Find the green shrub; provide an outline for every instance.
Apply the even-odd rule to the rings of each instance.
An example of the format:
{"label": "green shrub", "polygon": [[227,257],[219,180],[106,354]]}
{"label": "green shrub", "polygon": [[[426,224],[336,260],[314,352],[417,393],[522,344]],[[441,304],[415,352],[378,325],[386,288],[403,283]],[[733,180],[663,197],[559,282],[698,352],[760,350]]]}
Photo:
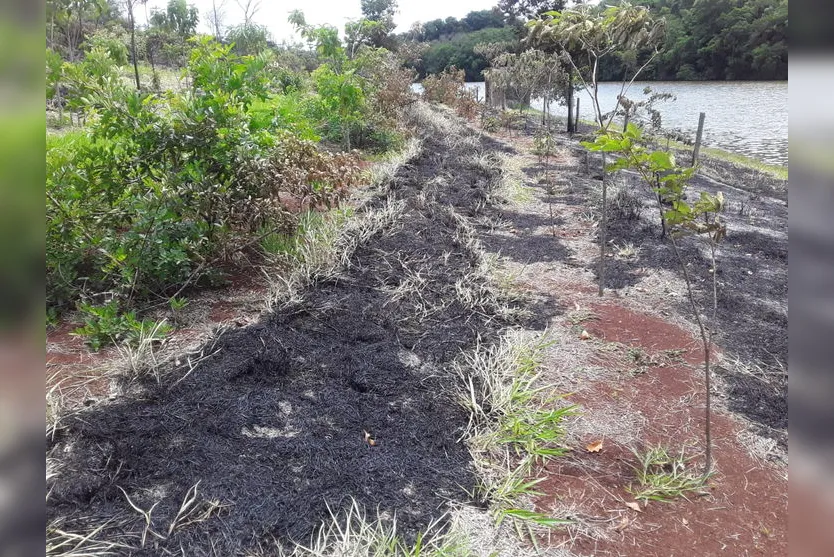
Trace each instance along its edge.
{"label": "green shrub", "polygon": [[320,100],[317,109],[318,116],[326,120],[326,129],[333,139],[333,132],[338,131],[343,147],[348,150],[351,148],[351,136],[354,131],[363,121],[365,105],[365,93],[363,89],[363,79],[353,70],[337,72],[329,64],[323,64],[317,69],[312,74]]}
{"label": "green shrub", "polygon": [[93,350],[98,351],[105,345],[122,342],[132,346],[137,344],[142,337],[146,337],[152,331],[155,337],[149,340],[160,340],[172,329],[168,325],[147,320],[138,320],[134,311],[121,313],[117,300],[112,300],[108,303],[98,306],[81,303],[79,309],[85,314],[84,325],[73,332],[78,335],[83,336],[88,344]]}
{"label": "green shrub", "polygon": [[[169,295],[208,276],[225,255],[239,249],[263,224],[294,229],[300,209],[332,206],[359,180],[359,166],[354,156],[324,153],[315,144],[314,122],[306,112],[301,94],[275,95],[275,71],[270,53],[252,57],[234,55],[230,48],[201,38],[195,42],[188,67],[192,88],[158,94],[137,91],[110,79],[89,81],[89,93],[73,99],[90,116],[87,128],[48,140],[47,167],[47,302],[50,307],[65,307],[100,292],[110,292],[126,307],[138,299]],[[344,112],[346,123],[355,125],[359,116]]]}
{"label": "green shrub", "polygon": [[483,130],[489,132],[495,132],[499,130],[501,126],[501,122],[499,118],[492,116],[484,118],[482,126]]}

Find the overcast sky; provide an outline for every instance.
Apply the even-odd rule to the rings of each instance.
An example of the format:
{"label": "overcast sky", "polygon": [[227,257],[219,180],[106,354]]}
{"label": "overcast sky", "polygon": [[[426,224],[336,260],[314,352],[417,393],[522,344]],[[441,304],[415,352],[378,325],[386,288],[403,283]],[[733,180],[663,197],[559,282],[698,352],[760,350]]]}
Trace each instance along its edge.
{"label": "overcast sky", "polygon": [[[254,18],[255,22],[267,26],[275,42],[299,40],[287,22],[288,13],[296,9],[302,10],[308,23],[316,25],[328,23],[342,29],[348,20],[361,18],[360,0],[260,0],[260,8]],[[471,11],[490,9],[496,4],[498,0],[399,0],[395,21],[397,25],[396,32],[406,31],[416,21],[426,22],[434,19],[452,17],[461,18]],[[243,11],[235,0],[214,0],[219,7],[222,3],[225,15],[224,24],[229,26],[241,23],[243,19]],[[212,0],[188,0],[188,3],[197,7],[200,13],[199,31],[210,32],[208,16],[212,6]],[[147,6],[149,14],[154,8],[164,9],[168,0],[149,0]],[[138,6],[137,23],[145,20],[144,7]]]}

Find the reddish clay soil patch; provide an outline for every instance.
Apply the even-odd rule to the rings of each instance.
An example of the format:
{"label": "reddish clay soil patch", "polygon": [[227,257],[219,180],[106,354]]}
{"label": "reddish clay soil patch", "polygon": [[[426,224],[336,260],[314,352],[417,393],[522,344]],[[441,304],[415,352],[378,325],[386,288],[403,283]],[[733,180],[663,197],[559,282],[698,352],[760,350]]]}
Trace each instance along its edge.
{"label": "reddish clay soil patch", "polygon": [[106,396],[109,392],[109,379],[96,369],[117,355],[114,349],[105,349],[98,352],[91,352],[81,337],[71,333],[81,325],[72,323],[63,323],[53,330],[47,332],[46,368],[47,389],[59,384],[62,392],[73,402],[82,402],[87,396]]}
{"label": "reddish clay soil patch", "polygon": [[636,312],[615,304],[591,304],[591,309],[600,318],[589,322],[586,328],[593,336],[609,342],[617,342],[630,346],[640,347],[650,354],[665,351],[686,350],[680,356],[690,364],[697,365],[703,363],[703,351],[700,343],[687,332],[676,325],[670,323],[659,317],[648,314]]}
{"label": "reddish clay soil patch", "polygon": [[[535,505],[543,511],[563,514],[569,509],[592,531],[596,531],[603,540],[588,535],[551,537],[550,544],[563,545],[580,554],[661,556],[722,555],[784,555],[787,551],[787,481],[777,471],[755,460],[737,439],[740,426],[730,415],[713,413],[713,453],[717,472],[709,483],[708,494],[666,503],[652,502],[639,513],[624,506],[635,499],[625,489],[635,481],[635,457],[630,450],[660,445],[679,453],[684,446],[693,458],[689,465],[696,472],[702,465],[704,398],[697,341],[686,331],[655,316],[635,312],[614,304],[597,304],[592,307],[600,319],[586,324],[593,336],[639,348],[663,365],[650,366],[634,377],[597,381],[570,398],[587,414],[603,411],[617,415],[639,415],[644,425],[640,433],[640,447],[625,447],[606,437],[606,431],[584,441],[572,457],[550,464],[546,470],[547,480],[538,486],[545,494]],[[598,453],[587,453],[585,444],[602,439],[605,447]],[[660,357],[681,347],[689,350],[676,361]]]}

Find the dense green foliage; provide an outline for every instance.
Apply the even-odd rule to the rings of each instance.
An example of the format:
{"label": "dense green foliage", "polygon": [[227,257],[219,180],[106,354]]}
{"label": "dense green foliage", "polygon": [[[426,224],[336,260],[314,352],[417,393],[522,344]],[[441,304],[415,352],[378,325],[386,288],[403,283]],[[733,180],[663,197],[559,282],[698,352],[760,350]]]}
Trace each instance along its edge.
{"label": "dense green foliage", "polygon": [[419,69],[425,74],[436,74],[453,66],[464,70],[467,81],[483,81],[483,70],[488,67],[488,61],[484,56],[476,53],[475,48],[478,44],[511,41],[516,41],[516,33],[511,27],[501,27],[499,28],[487,28],[477,31],[459,34],[446,41],[439,41],[432,44],[424,56],[422,65]]}
{"label": "dense green foliage", "polygon": [[47,91],[54,103],[76,115],[83,126],[47,136],[47,299],[52,313],[76,306],[91,317],[83,333],[97,343],[117,329],[142,327],[128,309],[138,303],[163,302],[190,286],[217,280],[239,251],[256,258],[262,248],[260,237],[272,234],[293,235],[305,210],[332,207],[361,177],[356,153],[332,153],[315,145],[322,138],[352,146],[385,149],[398,144],[397,114],[410,99],[413,77],[388,50],[362,46],[349,61],[338,38],[319,49],[318,68],[310,74],[302,68],[308,61],[265,49],[254,55],[240,55],[235,44],[223,45],[206,36],[189,39],[185,86],[174,90],[137,89],[125,76],[127,59],[124,43],[95,33],[85,43],[81,60],[67,63],[56,51],[47,51]]}
{"label": "dense green foliage", "polygon": [[192,88],[176,93],[155,94],[136,91],[117,79],[92,79],[85,83],[84,96],[76,100],[91,120],[85,128],[49,138],[47,160],[47,272],[49,304],[57,307],[98,292],[108,292],[126,300],[166,294],[211,269],[209,262],[240,236],[252,232],[265,222],[289,227],[284,209],[271,201],[278,192],[287,192],[314,205],[330,203],[353,179],[350,157],[324,155],[301,137],[310,136],[314,123],[280,118],[287,101],[275,92],[277,73],[268,54],[240,58],[227,47],[202,38],[191,53],[188,71]]}
{"label": "dense green foliage", "polygon": [[[663,80],[787,80],[788,60],[788,0],[636,0],[634,4],[648,6],[654,15],[666,19],[666,38],[659,56],[646,71],[645,78]],[[625,71],[623,60],[629,60],[627,55],[603,65],[601,72],[603,80],[620,80]]]}
{"label": "dense green foliage", "polygon": [[500,11],[494,9],[471,12],[461,19],[451,18],[433,20],[420,24],[416,24],[407,33],[403,34],[403,39],[427,42],[448,39],[457,34],[477,31],[487,28],[497,28],[504,27],[506,23],[504,16]]}
{"label": "dense green foliage", "polygon": [[424,45],[425,51],[415,61],[413,66],[421,77],[432,74],[438,74],[453,66],[464,71],[467,81],[483,81],[483,71],[488,65],[486,57],[475,52],[475,46],[483,43],[510,42],[517,44],[520,34],[518,26],[507,25],[508,20],[498,8],[490,10],[474,11],[459,19],[452,17],[415,24],[409,31],[398,36],[401,45],[419,44]]}
{"label": "dense green foliage", "polygon": [[[788,0],[635,0],[632,4],[649,7],[654,17],[665,19],[666,36],[659,55],[644,71],[641,78],[651,80],[710,80],[787,79],[788,49],[787,38]],[[523,35],[519,30],[518,22],[549,10],[560,10],[565,2],[537,0],[501,0],[493,10],[472,12],[462,19],[450,18],[433,20],[414,27],[400,36],[401,41],[415,41],[429,45],[422,62],[414,65],[421,75],[438,73],[453,65],[464,70],[468,81],[483,80],[482,70],[487,66],[485,59],[472,51],[475,44],[502,41],[517,42]],[[635,60],[647,55],[626,50],[600,61],[599,74],[601,81],[616,81],[634,70]],[[620,0],[610,0],[592,8],[598,10],[620,4]]]}

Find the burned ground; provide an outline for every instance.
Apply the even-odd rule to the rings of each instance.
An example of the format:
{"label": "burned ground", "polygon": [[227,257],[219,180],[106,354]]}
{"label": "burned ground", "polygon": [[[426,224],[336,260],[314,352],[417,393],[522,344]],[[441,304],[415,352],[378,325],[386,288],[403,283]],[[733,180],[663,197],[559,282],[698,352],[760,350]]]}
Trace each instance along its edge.
{"label": "burned ground", "polygon": [[[102,527],[95,537],[123,544],[119,552],[136,555],[235,555],[258,549],[273,555],[275,542],[307,541],[321,523],[353,501],[384,518],[397,517],[399,532],[410,540],[456,502],[468,502],[477,477],[462,437],[469,416],[459,405],[450,368],[463,351],[495,342],[506,325],[520,323],[527,329],[555,328],[562,336],[549,373],[570,373],[572,342],[586,346],[562,315],[595,298],[594,208],[600,183],[586,172],[583,153],[570,138],[560,137],[562,149],[573,154],[551,167],[552,184],[543,183],[535,158],[473,131],[447,114],[422,106],[415,111],[423,150],[356,210],[356,218],[397,207],[394,223],[362,242],[339,273],[320,278],[251,326],[228,330],[211,341],[202,352],[212,355],[193,368],[182,364],[167,370],[159,384],[149,380],[66,416],[48,446],[48,522],[63,531],[87,533]],[[713,174],[697,177],[693,188],[725,192],[729,233],[719,252],[720,299],[717,343],[726,360],[718,370],[725,380],[727,406],[762,427],[760,433],[786,444],[786,375],[774,371],[787,357],[786,326],[787,207],[779,197],[762,197],[759,185],[745,191],[742,183],[716,182]],[[661,238],[651,197],[644,192],[640,219],[611,219],[609,237],[618,247],[630,244],[639,249],[639,257],[610,257],[605,303],[617,305],[652,275],[664,275],[679,290],[681,276],[669,244]],[[500,153],[530,164],[519,169],[527,204],[502,204],[496,192],[505,170]],[[664,408],[688,393],[689,383],[662,399],[653,389],[653,373],[644,374],[629,389],[648,408]],[[503,258],[509,268],[534,270],[512,287],[527,293],[504,292],[484,269],[491,257]],[[678,324],[692,320],[685,298],[666,296]],[[687,240],[682,249],[699,271],[708,268],[700,247]],[[600,331],[613,334],[617,319],[600,319]],[[599,382],[599,401],[609,396],[607,379]],[[702,272],[696,285],[702,294],[708,276]],[[605,436],[610,432],[597,426],[591,433]],[[183,513],[180,505],[193,498],[193,504]],[[596,410],[588,402],[588,425]]]}
{"label": "burned ground", "polygon": [[[726,202],[727,235],[718,248],[718,320],[715,339],[728,363],[717,368],[726,383],[728,407],[755,423],[760,434],[777,440],[783,449],[787,449],[787,269],[788,249],[786,183],[764,174],[708,158],[704,165],[707,172],[697,174],[691,184],[692,191],[723,192]],[[638,287],[651,270],[663,270],[683,278],[670,241],[660,238],[661,229],[655,200],[636,175],[622,171],[611,183],[636,197],[642,208],[638,218],[628,218],[613,211],[609,218],[607,238],[611,254],[606,263],[605,286],[617,294],[631,287]],[[592,218],[599,218],[600,176],[594,177],[595,169],[601,168],[601,158],[591,155],[589,160],[590,176],[586,173],[585,152],[565,137],[561,137],[562,145],[580,164],[558,168],[555,174],[564,185],[554,194],[543,183],[533,184],[540,203],[582,208],[597,207]],[[708,252],[705,243],[693,238],[685,238],[679,242],[682,255],[690,263],[696,294],[700,300],[708,301],[711,285]],[[678,297],[677,312],[684,320],[692,321],[690,305],[685,297]],[[614,256],[617,246],[630,246],[639,250],[639,257],[623,258]],[[543,175],[540,162],[525,169],[527,176],[534,178]],[[586,266],[597,278],[598,256]]]}
{"label": "burned ground", "polygon": [[[386,517],[397,516],[399,531],[409,538],[443,514],[450,501],[466,501],[475,481],[468,451],[459,440],[468,416],[458,405],[448,369],[453,360],[479,340],[490,342],[506,322],[492,310],[502,300],[462,296],[461,289],[479,289],[485,279],[476,272],[481,259],[468,222],[479,215],[489,218],[491,196],[500,175],[483,137],[446,119],[442,129],[423,121],[423,153],[400,169],[389,188],[389,201],[405,203],[395,224],[358,248],[344,272],[306,288],[300,299],[264,317],[258,324],[224,334],[205,352],[215,354],[193,369],[175,368],[159,385],[147,384],[137,393],[97,404],[67,419],[46,452],[53,474],[49,480],[48,518],[69,531],[89,531],[106,523],[107,536],[132,546],[138,556],[173,553],[230,555],[278,540],[306,542],[320,523],[350,504],[350,498]],[[176,516],[190,488],[198,484],[195,515],[202,519],[187,526]],[[129,505],[127,498],[140,509],[153,509],[149,526],[160,536],[149,535],[144,549],[138,549],[145,519]],[[379,196],[357,212],[371,211],[387,201]]]}

